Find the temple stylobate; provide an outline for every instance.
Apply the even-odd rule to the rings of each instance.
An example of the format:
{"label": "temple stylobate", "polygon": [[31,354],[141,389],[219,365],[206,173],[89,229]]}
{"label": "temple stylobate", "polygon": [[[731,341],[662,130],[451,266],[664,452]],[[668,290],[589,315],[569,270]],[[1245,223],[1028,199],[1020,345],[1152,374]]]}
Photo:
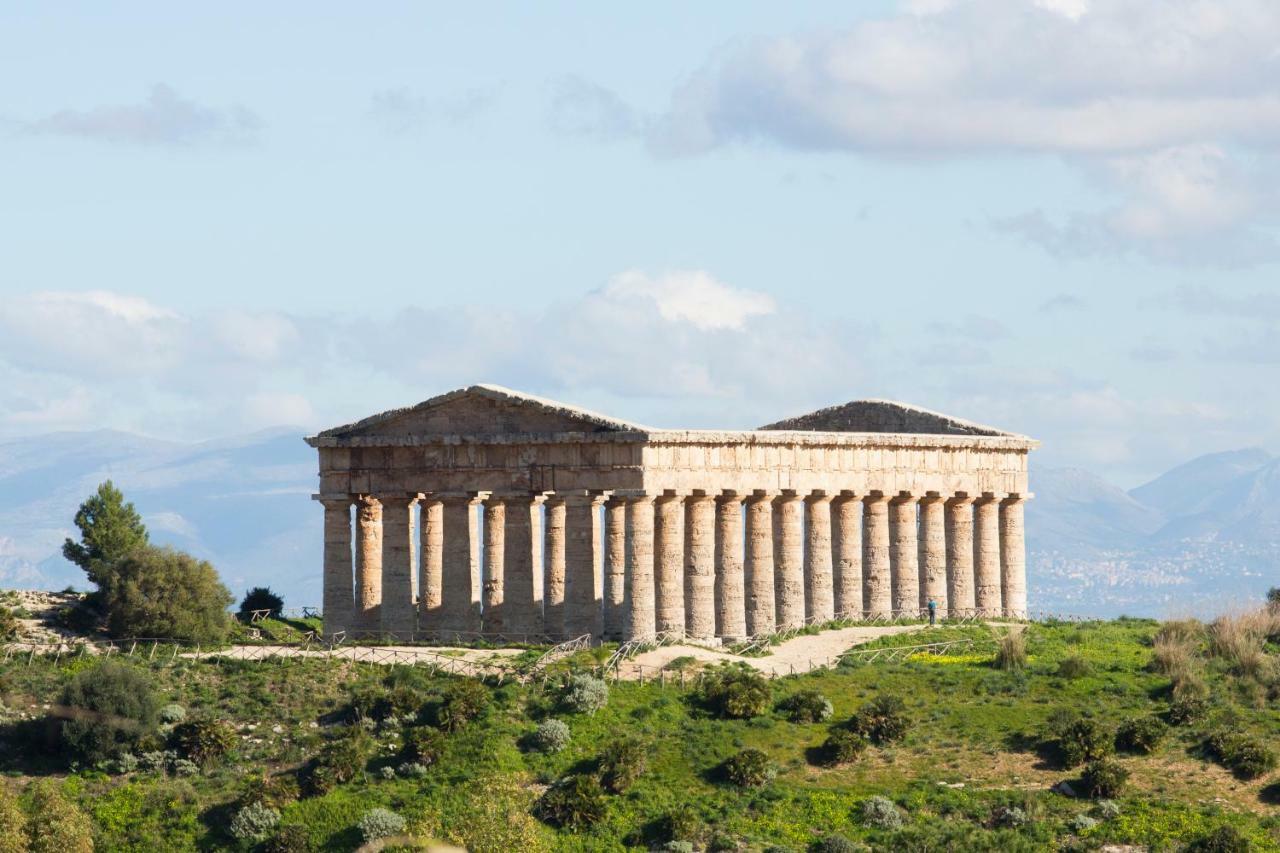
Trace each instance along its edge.
{"label": "temple stylobate", "polygon": [[1023,511],[1027,490],[1027,457],[1037,441],[893,401],[858,400],[746,431],[654,429],[495,386],[477,384],[307,438],[319,453],[320,493],[314,497],[324,506],[324,633],[329,636],[456,640],[485,635],[495,640],[632,639],[668,632],[696,639],[734,641],[830,620],[919,617],[932,600],[941,616],[1023,617],[1027,608]]}

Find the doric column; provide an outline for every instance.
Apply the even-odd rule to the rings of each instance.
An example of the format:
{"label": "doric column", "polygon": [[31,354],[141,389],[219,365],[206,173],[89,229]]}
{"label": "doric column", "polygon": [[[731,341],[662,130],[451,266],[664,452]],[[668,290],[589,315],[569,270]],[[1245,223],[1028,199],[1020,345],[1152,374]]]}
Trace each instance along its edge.
{"label": "doric column", "polygon": [[917,498],[904,492],[891,500],[889,506],[889,529],[890,535],[889,552],[893,608],[898,614],[910,617],[918,616],[920,594],[916,510]]}
{"label": "doric column", "polygon": [[1024,512],[1025,499],[1018,495],[1013,495],[1002,501],[1000,509],[1000,536],[1002,599],[1005,616],[1013,618],[1026,618],[1027,612],[1026,564],[1025,549]]}
{"label": "doric column", "polygon": [[621,640],[626,631],[626,552],[625,547],[626,533],[626,502],[624,498],[610,497],[605,504],[605,520],[606,532],[604,578],[603,635],[606,640]]}
{"label": "doric column", "polygon": [[836,617],[843,619],[864,619],[866,605],[864,599],[862,537],[863,503],[859,497],[843,494],[832,501],[833,586]]}
{"label": "doric column", "polygon": [[888,510],[889,497],[877,492],[864,498],[863,565],[864,597],[868,617],[890,617],[893,608],[890,559],[890,540]]}
{"label": "doric column", "polygon": [[793,490],[787,490],[775,499],[773,524],[776,627],[780,630],[802,627],[805,623],[803,509],[802,499]]}
{"label": "doric column", "polygon": [[599,569],[600,537],[600,506],[606,498],[583,491],[565,493],[564,499],[566,506],[565,531],[565,581],[564,634],[571,639],[588,634],[596,641],[602,636],[602,587]]}
{"label": "doric column", "polygon": [[368,636],[376,634],[380,629],[380,608],[382,589],[382,507],[378,500],[370,495],[361,495],[357,502],[357,512],[356,583],[355,588],[356,602],[355,622],[357,633]]}
{"label": "doric column", "polygon": [[683,579],[684,559],[684,500],[682,496],[669,493],[655,499],[655,622],[657,631],[683,634],[685,625],[684,583]]}
{"label": "doric column", "polygon": [[930,600],[934,601],[940,616],[948,613],[948,599],[946,561],[946,543],[943,499],[936,493],[931,492],[920,500],[919,519],[919,558],[921,591],[920,602],[922,608],[926,608]]}
{"label": "doric column", "polygon": [[544,598],[540,528],[540,506],[544,499],[542,495],[505,496],[506,512],[504,553],[505,579],[504,613],[507,634],[518,636],[541,636],[544,632],[543,608]]}
{"label": "doric column", "polygon": [[975,605],[980,615],[994,617],[1002,616],[1002,604],[999,535],[999,499],[989,495],[985,495],[974,502],[974,549]]}
{"label": "doric column", "polygon": [[476,507],[481,503],[481,497],[473,493],[441,494],[442,547],[441,552],[441,602],[437,630],[446,637],[479,632],[481,628],[481,603],[479,533]]}
{"label": "doric column", "polygon": [[745,562],[746,628],[749,636],[758,636],[774,633],[776,629],[772,508],[773,496],[763,491],[757,491],[747,499],[747,532],[745,546]]}
{"label": "doric column", "polygon": [[641,494],[626,496],[626,589],[624,639],[640,639],[652,637],[656,633],[654,575],[654,496]]}
{"label": "doric column", "polygon": [[685,503],[685,559],[684,578],[685,630],[690,637],[701,640],[708,640],[716,636],[715,579],[716,553],[715,498],[702,492],[691,496]]}
{"label": "doric column", "polygon": [[973,553],[973,521],[972,498],[961,495],[948,500],[945,505],[947,580],[949,613],[954,617],[971,615],[975,607]]}
{"label": "doric column", "polygon": [[419,502],[419,518],[421,551],[419,565],[419,630],[435,631],[439,625],[442,597],[443,535],[443,503],[439,498],[429,495]]}
{"label": "doric column", "polygon": [[383,519],[382,548],[382,595],[380,619],[382,633],[404,640],[410,640],[416,629],[416,613],[413,600],[413,564],[412,560],[414,533],[413,506],[417,496],[398,494],[383,494],[378,496],[382,505]]}
{"label": "doric column", "polygon": [[339,632],[351,631],[353,624],[354,610],[351,511],[352,497],[344,496],[331,498],[317,497],[324,509],[323,593],[322,610],[324,636],[328,638]]}
{"label": "doric column", "polygon": [[716,635],[726,642],[736,642],[747,637],[745,618],[744,563],[742,528],[742,498],[736,494],[726,493],[716,499],[715,572],[715,601]]}
{"label": "doric column", "polygon": [[506,561],[505,557],[506,505],[502,497],[492,496],[484,500],[484,553],[483,628],[485,634],[504,634],[508,629],[506,617],[505,592]]}
{"label": "doric column", "polygon": [[805,612],[807,621],[811,623],[824,623],[834,618],[833,565],[830,497],[821,493],[815,493],[805,498],[806,513]]}
{"label": "doric column", "polygon": [[544,520],[545,524],[545,556],[546,560],[544,594],[545,598],[544,615],[544,631],[554,640],[561,640],[565,632],[566,536],[566,506],[563,497],[552,495],[547,498]]}

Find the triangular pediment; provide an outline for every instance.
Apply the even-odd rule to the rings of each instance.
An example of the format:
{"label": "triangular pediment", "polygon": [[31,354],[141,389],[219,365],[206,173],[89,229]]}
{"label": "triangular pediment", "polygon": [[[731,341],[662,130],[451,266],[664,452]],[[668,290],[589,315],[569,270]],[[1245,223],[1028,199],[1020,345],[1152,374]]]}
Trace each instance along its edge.
{"label": "triangular pediment", "polygon": [[760,427],[761,430],[778,430],[879,433],[962,435],[1008,437],[1016,435],[998,429],[896,401],[870,399],[854,401],[822,409]]}
{"label": "triangular pediment", "polygon": [[320,437],[333,438],[376,437],[401,438],[413,436],[460,435],[499,435],[645,431],[644,427],[566,404],[492,385],[474,385],[435,397],[413,406],[380,413],[355,423],[320,432]]}

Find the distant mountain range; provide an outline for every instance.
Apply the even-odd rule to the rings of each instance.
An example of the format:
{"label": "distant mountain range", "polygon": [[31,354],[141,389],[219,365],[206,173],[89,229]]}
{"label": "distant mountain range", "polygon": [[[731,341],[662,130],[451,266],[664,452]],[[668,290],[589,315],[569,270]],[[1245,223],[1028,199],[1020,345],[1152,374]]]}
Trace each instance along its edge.
{"label": "distant mountain range", "polygon": [[[183,444],[112,431],[50,434],[0,442],[0,586],[53,589],[86,584],[81,570],[61,558],[61,543],[75,532],[71,521],[80,502],[104,479],[112,478],[143,515],[155,542],[174,545],[213,562],[235,594],[263,583],[283,593],[290,607],[320,604],[321,512],[309,498],[316,485],[315,456],[296,429],[282,428],[221,441]],[[1200,456],[1127,493],[1087,470],[1032,467],[1033,498],[1026,509],[1032,606],[1054,612],[1105,615],[1173,615],[1213,612],[1238,602],[1257,601],[1270,585],[1280,585],[1280,459],[1256,448]]]}

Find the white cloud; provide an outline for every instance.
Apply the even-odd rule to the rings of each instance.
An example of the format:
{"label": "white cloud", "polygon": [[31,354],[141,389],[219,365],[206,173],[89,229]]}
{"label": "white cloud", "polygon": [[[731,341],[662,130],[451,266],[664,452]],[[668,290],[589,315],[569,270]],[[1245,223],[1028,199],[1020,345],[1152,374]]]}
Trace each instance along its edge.
{"label": "white cloud", "polygon": [[239,104],[222,109],[207,107],[181,96],[168,85],[155,85],[144,103],[98,107],[87,110],[63,110],[27,124],[26,129],[31,133],[60,135],[146,145],[187,146],[202,143],[242,143],[254,140],[263,122],[252,112]]}
{"label": "white cloud", "polygon": [[569,75],[556,80],[550,106],[550,122],[554,130],[565,135],[589,137],[604,142],[613,141],[633,136],[639,132],[643,122],[639,115],[615,92],[576,75]]}
{"label": "white cloud", "polygon": [[403,133],[434,124],[460,125],[471,121],[492,109],[498,100],[499,94],[496,89],[474,88],[433,97],[418,95],[403,87],[376,92],[372,97],[370,111],[373,118],[392,132]]}
{"label": "white cloud", "polygon": [[603,291],[606,296],[617,301],[646,300],[655,304],[663,320],[688,323],[701,330],[728,329],[741,330],[750,317],[772,314],[777,310],[774,301],[768,294],[737,289],[717,281],[706,271],[675,271],[653,277],[635,270],[622,273],[612,279]]}
{"label": "white cloud", "polygon": [[309,400],[301,394],[290,392],[270,392],[265,391],[252,394],[246,399],[244,407],[244,422],[247,427],[254,428],[283,425],[291,425],[304,427],[313,426],[317,423],[316,415]]}

